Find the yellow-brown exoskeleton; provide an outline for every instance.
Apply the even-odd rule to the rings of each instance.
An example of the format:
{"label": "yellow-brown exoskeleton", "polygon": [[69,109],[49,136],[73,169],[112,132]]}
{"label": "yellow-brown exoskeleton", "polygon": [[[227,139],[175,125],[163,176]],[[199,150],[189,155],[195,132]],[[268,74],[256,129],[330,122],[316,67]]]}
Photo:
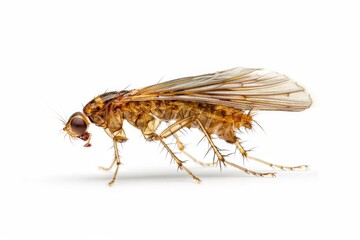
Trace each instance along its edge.
{"label": "yellow-brown exoskeleton", "polygon": [[[171,136],[176,138],[178,148],[189,157],[198,163],[206,165],[197,160],[184,150],[184,146],[175,132],[185,128],[198,128],[205,136],[217,157],[218,162],[232,166],[244,171],[249,174],[257,176],[274,176],[274,172],[256,172],[226,160],[212,140],[212,134],[237,147],[244,157],[276,168],[292,170],[306,168],[306,166],[287,167],[274,164],[249,156],[247,151],[242,147],[236,132],[240,128],[250,129],[254,120],[249,112],[258,110],[273,111],[302,111],[310,107],[312,102],[310,97],[303,88],[286,76],[278,73],[259,69],[251,69],[239,67],[214,73],[177,79],[134,90],[104,93],[90,101],[83,109],[83,113],[77,112],[70,117],[64,129],[71,137],[78,138],[86,141],[85,148],[90,146],[90,133],[86,132],[90,122],[104,129],[113,141],[115,157],[110,167],[101,169],[109,170],[116,165],[116,169],[113,177],[108,185],[112,185],[115,181],[120,162],[117,143],[127,141],[122,122],[126,121],[141,131],[144,137],[150,141],[159,141],[171,155],[180,169],[188,173],[196,181],[200,183],[200,179],[193,174],[167,145],[165,139]],[[156,130],[162,122],[169,123],[168,127],[157,135]]]}

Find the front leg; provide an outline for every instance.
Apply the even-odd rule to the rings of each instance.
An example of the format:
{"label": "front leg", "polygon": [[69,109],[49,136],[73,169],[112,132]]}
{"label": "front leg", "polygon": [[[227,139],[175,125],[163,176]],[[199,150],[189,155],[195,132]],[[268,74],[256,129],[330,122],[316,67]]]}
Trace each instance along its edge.
{"label": "front leg", "polygon": [[110,185],[108,186],[112,186],[114,183],[116,179],[119,167],[121,163],[120,160],[117,144],[117,142],[114,138],[113,142],[114,150],[115,155],[114,162],[116,162],[116,167],[115,172],[112,179],[108,184]]}
{"label": "front leg", "polygon": [[[105,129],[105,131],[109,137],[116,141],[117,142],[123,142],[127,141],[127,138],[123,129],[121,129],[113,133],[108,129]],[[99,169],[104,171],[108,171],[111,170],[117,161],[115,157],[114,158],[110,166],[108,167],[104,167],[100,166]]]}
{"label": "front leg", "polygon": [[113,185],[116,179],[116,178],[120,164],[121,164],[119,154],[117,143],[120,142],[125,142],[127,139],[125,133],[123,129],[121,129],[113,133],[108,129],[105,129],[105,132],[111,137],[113,141],[114,155],[114,159],[112,163],[109,168],[101,167],[100,168],[101,170],[105,170],[106,171],[111,170],[114,165],[116,164],[116,168],[112,180],[108,183],[110,187],[111,186]]}

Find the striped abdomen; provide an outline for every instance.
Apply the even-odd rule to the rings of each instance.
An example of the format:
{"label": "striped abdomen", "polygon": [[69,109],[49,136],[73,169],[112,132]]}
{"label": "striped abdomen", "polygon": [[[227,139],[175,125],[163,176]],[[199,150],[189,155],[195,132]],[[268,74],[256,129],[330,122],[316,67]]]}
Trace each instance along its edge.
{"label": "striped abdomen", "polygon": [[[252,117],[240,110],[228,107],[194,102],[170,101],[152,100],[154,101],[132,102],[127,103],[121,107],[124,114],[125,119],[135,126],[141,129],[145,129],[145,125],[151,123],[153,118],[152,114],[162,121],[179,120],[189,116],[197,116],[200,121],[204,126],[209,134],[215,134],[228,142],[233,143],[236,141],[235,130],[241,128],[239,127],[251,128]],[[198,127],[197,121],[186,126],[189,127]]]}

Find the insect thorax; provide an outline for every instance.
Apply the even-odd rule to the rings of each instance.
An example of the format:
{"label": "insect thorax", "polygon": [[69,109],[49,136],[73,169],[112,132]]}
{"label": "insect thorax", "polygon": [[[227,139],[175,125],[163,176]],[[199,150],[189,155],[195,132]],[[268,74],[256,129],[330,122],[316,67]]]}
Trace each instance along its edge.
{"label": "insect thorax", "polygon": [[122,126],[122,119],[121,114],[117,114],[120,109],[114,108],[112,101],[119,98],[128,91],[121,91],[119,92],[115,91],[112,92],[107,92],[96,97],[87,104],[85,106],[83,110],[84,114],[89,118],[91,122],[100,127],[113,129],[115,128],[120,129]]}

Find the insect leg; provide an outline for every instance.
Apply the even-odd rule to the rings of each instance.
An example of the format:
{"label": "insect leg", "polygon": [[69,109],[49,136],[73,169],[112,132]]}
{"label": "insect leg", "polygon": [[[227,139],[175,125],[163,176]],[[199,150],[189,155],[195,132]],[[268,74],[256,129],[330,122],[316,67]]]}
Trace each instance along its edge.
{"label": "insect leg", "polygon": [[300,170],[308,169],[308,165],[302,165],[290,167],[291,166],[284,166],[271,163],[265,161],[248,155],[247,151],[242,147],[241,143],[237,140],[236,140],[235,144],[240,151],[243,157],[247,158],[254,161],[264,164],[271,167],[276,168],[283,170],[290,170],[292,171],[297,169]]}
{"label": "insect leg", "polygon": [[192,173],[189,169],[184,166],[183,161],[180,160],[172,151],[169,147],[164,141],[164,139],[172,135],[173,135],[182,128],[184,127],[195,120],[195,116],[189,116],[191,117],[184,118],[174,123],[168,127],[163,131],[159,135],[155,133],[150,133],[145,135],[148,139],[157,140],[159,140],[165,148],[170,154],[176,162],[178,166],[181,170],[183,170],[194,179],[198,184],[202,181]]}
{"label": "insect leg", "polygon": [[[109,129],[105,129],[105,131],[109,137],[110,137],[114,140],[119,142],[123,142],[127,140],[125,133],[123,129],[121,129],[114,133],[112,133]],[[104,171],[108,171],[112,169],[117,161],[115,156],[110,166],[108,167],[104,167],[100,166],[99,169]],[[116,154],[115,155],[116,157]]]}
{"label": "insect leg", "polygon": [[98,167],[102,170],[103,170],[107,171],[112,169],[115,164],[116,164],[116,168],[112,180],[108,183],[110,187],[111,186],[113,185],[116,179],[116,178],[120,164],[121,164],[119,154],[117,142],[124,142],[127,140],[126,135],[123,129],[117,130],[119,131],[111,132],[108,128],[104,130],[110,138],[111,137],[113,141],[114,155],[114,159],[110,166],[106,168],[104,167]]}
{"label": "insect leg", "polygon": [[164,141],[162,137],[156,134],[154,135],[154,139],[155,139],[159,140],[170,154],[173,157],[177,164],[180,169],[183,170],[189,175],[198,183],[202,182],[201,181],[198,177],[193,174],[190,170],[183,165],[184,162],[179,159],[178,158],[171,150],[168,146]]}
{"label": "insect leg", "polygon": [[116,158],[114,158],[114,159],[109,167],[104,167],[100,166],[99,169],[104,171],[108,171],[112,169],[116,162]]}
{"label": "insect leg", "polygon": [[239,169],[249,174],[256,176],[262,176],[260,177],[266,176],[270,176],[275,177],[275,173],[271,172],[264,172],[266,173],[257,172],[250,170],[246,168],[233,163],[226,160],[222,155],[219,150],[216,146],[212,140],[210,136],[207,132],[201,121],[197,119],[197,122],[201,129],[203,131],[211,146],[217,156],[219,161],[224,164],[227,164],[231,166]]}
{"label": "insect leg", "polygon": [[178,149],[186,155],[193,161],[198,164],[202,166],[214,166],[214,164],[212,163],[205,163],[199,160],[198,160],[187,152],[185,151],[185,147],[183,143],[180,140],[177,134],[175,132],[173,135],[175,138],[177,142],[177,145]]}
{"label": "insect leg", "polygon": [[187,117],[177,121],[169,126],[164,130],[162,131],[160,135],[162,138],[166,138],[172,135],[187,125],[193,122],[196,118],[196,116],[191,116]]}
{"label": "insect leg", "polygon": [[120,164],[121,164],[118,150],[117,142],[114,138],[113,141],[113,142],[115,158],[112,165],[116,162],[116,167],[115,172],[112,179],[108,184],[110,185],[108,186],[112,186],[114,183],[115,182],[118,171]]}

